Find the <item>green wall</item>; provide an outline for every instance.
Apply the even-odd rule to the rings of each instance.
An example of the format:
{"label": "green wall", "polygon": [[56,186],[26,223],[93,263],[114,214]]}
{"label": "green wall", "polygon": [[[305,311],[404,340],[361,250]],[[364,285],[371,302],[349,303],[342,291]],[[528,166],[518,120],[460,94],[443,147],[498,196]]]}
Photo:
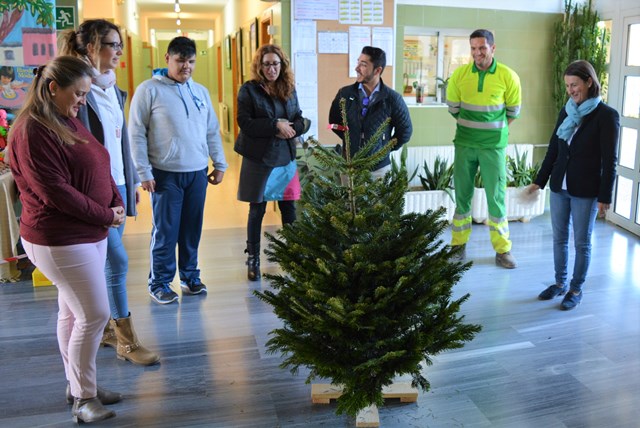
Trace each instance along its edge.
{"label": "green wall", "polygon": [[[510,126],[510,143],[547,144],[557,116],[552,100],[551,72],[553,25],[562,15],[556,14],[479,9],[403,5],[397,6],[396,51],[396,64],[402,64],[402,46],[405,26],[475,30],[479,28],[485,28],[494,32],[496,47],[495,58],[515,70],[521,78],[523,98],[521,117]],[[418,107],[410,109],[414,130],[410,145],[451,145],[455,130],[455,123],[452,117],[448,115],[446,107]],[[402,88],[402,73],[396,72],[395,88]],[[537,152],[535,158],[540,156]]]}

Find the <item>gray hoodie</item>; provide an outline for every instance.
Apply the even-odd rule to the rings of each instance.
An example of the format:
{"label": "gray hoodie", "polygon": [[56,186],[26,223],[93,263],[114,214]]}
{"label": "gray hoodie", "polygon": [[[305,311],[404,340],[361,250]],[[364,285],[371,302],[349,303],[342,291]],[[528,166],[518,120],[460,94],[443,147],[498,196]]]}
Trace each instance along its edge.
{"label": "gray hoodie", "polygon": [[128,128],[133,158],[141,181],[154,180],[151,167],[170,172],[193,172],[207,168],[209,156],[216,170],[225,171],[227,166],[221,140],[219,123],[213,108],[209,94],[206,88],[190,79],[183,83],[179,83],[166,76],[166,69],[155,70],[152,78],[141,83],[136,90],[131,102]]}

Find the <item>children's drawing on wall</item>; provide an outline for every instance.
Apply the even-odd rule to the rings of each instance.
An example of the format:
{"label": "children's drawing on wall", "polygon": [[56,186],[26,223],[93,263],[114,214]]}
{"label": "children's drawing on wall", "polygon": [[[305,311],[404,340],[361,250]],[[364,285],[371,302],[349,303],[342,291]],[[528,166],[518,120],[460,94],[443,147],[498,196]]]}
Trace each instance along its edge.
{"label": "children's drawing on wall", "polygon": [[33,67],[22,67],[0,66],[0,108],[5,108],[14,109],[20,107],[26,96],[26,92],[33,78]]}
{"label": "children's drawing on wall", "polygon": [[33,67],[41,65],[56,56],[56,40],[54,10],[55,6],[55,0],[1,0],[0,9],[0,108],[15,109],[20,107],[26,96],[26,91],[33,77],[32,73]]}

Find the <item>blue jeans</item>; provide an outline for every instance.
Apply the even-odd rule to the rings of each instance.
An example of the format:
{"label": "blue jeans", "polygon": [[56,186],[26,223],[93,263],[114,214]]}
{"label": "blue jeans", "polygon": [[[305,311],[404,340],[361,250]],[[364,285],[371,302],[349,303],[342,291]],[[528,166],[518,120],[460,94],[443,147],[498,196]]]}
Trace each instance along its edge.
{"label": "blue jeans", "polygon": [[591,236],[597,212],[597,198],[583,198],[571,196],[565,189],[559,192],[551,192],[550,201],[550,206],[553,234],[553,245],[555,276],[556,284],[563,287],[567,286],[568,272],[568,253],[569,225],[573,223],[575,258],[572,279],[570,283],[570,290],[577,293],[581,291],[582,285],[584,283],[590,262],[591,254]]}
{"label": "blue jeans", "polygon": [[[122,240],[125,225],[124,223],[117,228],[109,228],[107,243],[107,254],[105,266],[105,273],[107,285],[107,292],[112,319],[125,318],[129,316],[128,304],[126,288],[126,278],[128,270],[128,256]],[[117,187],[123,200],[126,212],[127,200],[126,185],[121,185]]]}
{"label": "blue jeans", "polygon": [[176,244],[178,248],[178,268],[180,280],[187,282],[194,282],[200,279],[200,271],[198,267],[198,249],[202,231],[207,183],[207,169],[191,172],[168,172],[153,168],[153,173],[156,184],[155,192],[151,193],[151,200],[153,217],[152,226],[151,249],[151,268],[149,278],[149,286],[151,291],[169,284],[174,280],[176,269]]}

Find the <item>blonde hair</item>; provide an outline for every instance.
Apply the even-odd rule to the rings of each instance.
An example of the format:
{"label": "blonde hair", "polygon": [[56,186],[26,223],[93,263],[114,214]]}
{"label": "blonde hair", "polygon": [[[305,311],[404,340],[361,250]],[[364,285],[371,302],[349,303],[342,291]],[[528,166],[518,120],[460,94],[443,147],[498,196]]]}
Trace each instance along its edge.
{"label": "blonde hair", "polygon": [[93,74],[91,66],[81,59],[70,56],[60,56],[48,62],[45,66],[41,66],[34,70],[35,75],[22,108],[18,113],[8,138],[9,146],[18,135],[24,136],[27,128],[35,122],[39,123],[57,137],[61,143],[71,145],[77,143],[87,143],[87,141],[81,138],[64,123],[54,102],[49,87],[50,82],[54,82],[63,89],[73,85],[80,79],[86,77],[91,78]]}
{"label": "blonde hair", "polygon": [[[295,88],[294,77],[290,66],[289,59],[279,46],[275,45],[264,45],[258,48],[254,55],[251,66],[251,75],[252,79],[263,84],[269,94],[283,101],[287,100],[292,94]],[[275,82],[269,82],[266,78],[262,70],[262,65],[263,57],[270,53],[276,54],[280,60],[280,72]]]}
{"label": "blonde hair", "polygon": [[[122,38],[119,27],[112,23],[103,19],[93,19],[84,21],[75,31],[74,29],[63,31],[58,37],[58,54],[63,55],[76,56],[85,59],[91,63],[96,69],[100,70],[100,58],[99,53],[102,48],[102,40],[112,31],[116,31],[122,43]],[[90,56],[88,45],[91,44],[94,46],[94,55]]]}

